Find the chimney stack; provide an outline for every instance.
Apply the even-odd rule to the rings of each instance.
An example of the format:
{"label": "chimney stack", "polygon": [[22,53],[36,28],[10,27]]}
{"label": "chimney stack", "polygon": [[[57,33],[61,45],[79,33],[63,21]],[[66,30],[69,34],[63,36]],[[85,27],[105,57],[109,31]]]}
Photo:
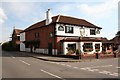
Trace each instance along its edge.
{"label": "chimney stack", "polygon": [[46,25],[50,24],[52,22],[50,10],[49,8],[48,11],[46,13]]}

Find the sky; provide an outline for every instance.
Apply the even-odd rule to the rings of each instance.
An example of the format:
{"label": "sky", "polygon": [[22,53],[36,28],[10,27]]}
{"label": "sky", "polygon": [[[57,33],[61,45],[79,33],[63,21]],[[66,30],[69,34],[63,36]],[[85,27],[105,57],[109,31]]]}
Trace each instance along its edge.
{"label": "sky", "polygon": [[52,16],[61,15],[69,16],[78,18],[87,20],[88,21],[96,25],[97,26],[102,27],[101,33],[101,37],[105,37],[109,39],[112,39],[120,28],[118,28],[118,3],[120,0],[88,0],[90,1],[84,0],[63,0],[26,0],[1,0],[0,3],[0,42],[2,42],[10,40],[10,37],[13,31],[14,26],[17,29],[24,29],[30,26],[31,25],[36,23],[45,19],[45,14],[47,10],[47,9],[51,8],[51,12]]}

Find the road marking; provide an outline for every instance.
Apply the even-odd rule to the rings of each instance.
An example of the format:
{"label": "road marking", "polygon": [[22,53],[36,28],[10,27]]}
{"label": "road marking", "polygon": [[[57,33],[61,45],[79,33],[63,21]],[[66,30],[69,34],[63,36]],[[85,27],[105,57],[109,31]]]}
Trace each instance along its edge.
{"label": "road marking", "polygon": [[119,69],[120,69],[120,67],[115,67]]}
{"label": "road marking", "polygon": [[87,68],[81,68],[79,69],[86,70],[87,70]]}
{"label": "road marking", "polygon": [[113,65],[103,65],[105,66],[100,66],[103,67],[111,67]]}
{"label": "road marking", "polygon": [[94,68],[105,67],[111,67],[113,65],[105,65],[103,66],[99,66],[87,67],[84,68]]}
{"label": "road marking", "polygon": [[72,67],[71,65],[67,65],[65,66]]}
{"label": "road marking", "polygon": [[16,57],[11,57],[14,58]]}
{"label": "road marking", "polygon": [[92,70],[96,71],[100,71],[97,69],[92,69]]}
{"label": "road marking", "polygon": [[41,71],[50,75],[54,77],[58,78],[62,80],[66,80],[64,79],[59,76],[53,74],[42,69],[40,69]]}
{"label": "road marking", "polygon": [[92,69],[88,68],[88,71],[94,72],[94,69]]}
{"label": "road marking", "polygon": [[108,74],[114,76],[118,76],[118,73],[114,73],[112,74]]}
{"label": "road marking", "polygon": [[111,73],[108,71],[101,71],[98,73],[109,74]]}
{"label": "road marking", "polygon": [[24,63],[25,64],[30,65],[30,64],[22,60],[18,60]]}
{"label": "road marking", "polygon": [[74,67],[72,68],[78,69],[78,67]]}

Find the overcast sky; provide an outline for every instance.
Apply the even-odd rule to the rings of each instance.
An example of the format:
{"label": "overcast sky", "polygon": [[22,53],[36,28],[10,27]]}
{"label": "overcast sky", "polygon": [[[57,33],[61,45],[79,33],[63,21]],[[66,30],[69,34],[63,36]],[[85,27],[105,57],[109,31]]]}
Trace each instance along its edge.
{"label": "overcast sky", "polygon": [[118,1],[120,0],[88,0],[90,1],[84,0],[74,0],[74,2],[71,0],[66,1],[64,0],[50,0],[52,1],[44,0],[45,1],[41,0],[2,0],[0,3],[0,35],[0,42],[2,41],[9,40],[10,35],[12,34],[13,28],[14,27],[20,29],[24,29],[37,22],[45,19],[45,12],[46,12],[48,8],[52,8],[51,9],[52,16],[58,15],[58,14],[75,17],[78,18],[84,19],[100,27],[102,27],[101,36],[102,37],[108,37],[106,38],[111,39],[114,37],[118,30]]}

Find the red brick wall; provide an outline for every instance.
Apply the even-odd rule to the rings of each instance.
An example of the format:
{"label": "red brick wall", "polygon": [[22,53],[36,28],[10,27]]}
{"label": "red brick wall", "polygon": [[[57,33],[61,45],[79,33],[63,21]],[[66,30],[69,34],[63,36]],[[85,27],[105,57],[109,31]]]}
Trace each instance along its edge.
{"label": "red brick wall", "polygon": [[41,49],[45,49],[48,48],[48,43],[52,42],[52,47],[55,48],[54,44],[55,46],[54,42],[55,44],[54,37],[52,39],[50,36],[51,31],[54,35],[54,28],[55,24],[50,24],[52,25],[46,26],[32,30],[26,32],[26,41],[33,40],[35,40],[35,33],[38,33],[39,31],[39,38],[38,38],[40,41],[40,47]]}

